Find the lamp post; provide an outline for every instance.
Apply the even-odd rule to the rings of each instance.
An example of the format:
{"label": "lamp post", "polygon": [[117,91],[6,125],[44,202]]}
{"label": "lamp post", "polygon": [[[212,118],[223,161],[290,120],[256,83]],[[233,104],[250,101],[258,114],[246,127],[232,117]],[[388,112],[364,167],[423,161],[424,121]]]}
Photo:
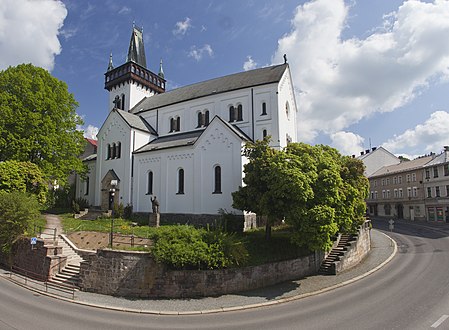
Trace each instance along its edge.
{"label": "lamp post", "polygon": [[115,188],[117,184],[117,180],[111,180],[111,187],[109,190],[109,207],[111,210],[111,221],[110,240],[110,247],[112,250],[113,246],[113,240],[114,220],[114,204]]}

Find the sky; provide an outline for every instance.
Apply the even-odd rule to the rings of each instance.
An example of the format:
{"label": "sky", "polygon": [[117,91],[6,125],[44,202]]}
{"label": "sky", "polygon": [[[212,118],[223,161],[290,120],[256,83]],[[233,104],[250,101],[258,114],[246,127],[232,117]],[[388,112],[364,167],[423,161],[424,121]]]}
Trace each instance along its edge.
{"label": "sky", "polygon": [[125,63],[133,23],[143,28],[148,69],[157,73],[162,58],[168,90],[213,78],[247,70],[283,63],[283,54],[287,54],[293,80],[298,111],[298,140],[306,143],[331,145],[346,155],[359,155],[361,151],[381,145],[394,154],[411,158],[432,152],[439,153],[449,142],[449,0],[420,1],[416,0],[318,0],[312,1],[274,0],[103,0],[0,0],[0,71],[24,62],[45,68],[55,77],[66,82],[79,104],[77,112],[85,121],[83,128],[87,137],[94,137],[108,114],[108,93],[104,88],[104,75],[112,52],[114,66]]}

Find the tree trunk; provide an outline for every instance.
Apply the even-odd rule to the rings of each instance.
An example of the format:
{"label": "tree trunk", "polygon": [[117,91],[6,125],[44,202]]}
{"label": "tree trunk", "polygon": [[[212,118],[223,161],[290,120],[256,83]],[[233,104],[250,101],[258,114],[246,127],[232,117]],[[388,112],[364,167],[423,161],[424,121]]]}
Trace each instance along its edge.
{"label": "tree trunk", "polygon": [[271,239],[271,222],[267,220],[265,227],[265,238],[267,241]]}

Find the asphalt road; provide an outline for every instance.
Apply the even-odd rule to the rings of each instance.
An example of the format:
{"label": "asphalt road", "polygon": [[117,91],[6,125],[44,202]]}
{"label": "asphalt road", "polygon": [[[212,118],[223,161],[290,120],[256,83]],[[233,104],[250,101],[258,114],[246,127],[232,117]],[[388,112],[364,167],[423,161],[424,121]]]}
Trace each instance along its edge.
{"label": "asphalt road", "polygon": [[[57,300],[24,289],[0,277],[0,329],[178,329],[381,329],[449,329],[449,230],[396,223],[394,232],[390,234],[398,243],[398,252],[394,259],[382,269],[355,283],[329,292],[287,303],[273,306],[247,310],[204,315],[172,316],[145,315],[98,309]],[[375,227],[386,229],[388,223],[377,221]]]}

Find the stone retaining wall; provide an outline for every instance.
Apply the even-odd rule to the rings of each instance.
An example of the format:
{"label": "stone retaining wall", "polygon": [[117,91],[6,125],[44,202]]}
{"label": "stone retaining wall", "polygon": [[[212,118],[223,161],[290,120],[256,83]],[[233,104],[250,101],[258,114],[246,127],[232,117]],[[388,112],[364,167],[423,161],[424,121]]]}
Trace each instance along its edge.
{"label": "stone retaining wall", "polygon": [[347,270],[355,266],[361,262],[365,258],[369,252],[371,248],[371,240],[369,222],[367,222],[363,225],[362,225],[358,232],[357,238],[353,241],[352,241],[345,254],[340,260],[335,262],[335,268],[336,273],[343,272],[341,271]]}
{"label": "stone retaining wall", "polygon": [[215,270],[181,270],[177,271],[171,270],[153,260],[149,253],[121,251],[105,249],[98,250],[96,255],[89,256],[85,262],[81,263],[80,278],[80,286],[82,290],[110,295],[147,298],[179,298],[205,296],[214,296],[245,291],[272,285],[286,281],[302,278],[316,273],[322,260],[322,254],[312,255],[297,259],[250,267]]}

